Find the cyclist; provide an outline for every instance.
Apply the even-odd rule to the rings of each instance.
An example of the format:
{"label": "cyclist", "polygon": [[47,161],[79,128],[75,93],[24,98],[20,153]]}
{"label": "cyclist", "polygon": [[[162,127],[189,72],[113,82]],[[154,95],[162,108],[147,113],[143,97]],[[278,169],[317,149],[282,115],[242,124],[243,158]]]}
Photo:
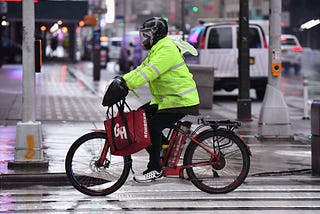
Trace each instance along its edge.
{"label": "cyclist", "polygon": [[149,154],[149,161],[146,170],[140,175],[135,176],[134,180],[138,182],[149,182],[161,177],[163,172],[160,163],[160,154],[162,139],[162,131],[167,127],[171,126],[186,115],[199,115],[199,97],[195,82],[192,75],[189,71],[183,57],[181,49],[186,49],[187,44],[180,41],[181,47],[167,36],[168,32],[168,27],[167,22],[162,18],[156,16],[145,21],[139,31],[141,42],[144,48],[149,50],[148,56],[137,68],[124,75],[123,78],[125,80],[129,90],[133,90],[148,83],[151,94],[154,98],[149,102],[141,107],[146,111],[152,144],[147,150]]}

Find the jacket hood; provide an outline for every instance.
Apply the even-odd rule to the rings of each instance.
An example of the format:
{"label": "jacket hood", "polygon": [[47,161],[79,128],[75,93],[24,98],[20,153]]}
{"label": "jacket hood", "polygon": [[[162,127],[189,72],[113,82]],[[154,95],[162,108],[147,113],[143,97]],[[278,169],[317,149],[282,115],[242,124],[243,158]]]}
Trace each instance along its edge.
{"label": "jacket hood", "polygon": [[188,52],[189,53],[194,56],[197,56],[198,54],[197,50],[190,44],[187,42],[181,39],[171,38],[171,39],[176,45],[180,50],[180,51],[182,55]]}

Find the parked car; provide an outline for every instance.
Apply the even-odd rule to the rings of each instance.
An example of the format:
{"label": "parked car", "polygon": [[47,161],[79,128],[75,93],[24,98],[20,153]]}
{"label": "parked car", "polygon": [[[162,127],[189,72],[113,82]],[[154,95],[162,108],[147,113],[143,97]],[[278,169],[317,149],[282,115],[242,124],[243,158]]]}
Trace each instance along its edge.
{"label": "parked car", "polygon": [[109,50],[109,54],[108,54],[110,59],[117,60],[120,58],[120,54],[122,39],[122,37],[111,37],[110,39],[109,37],[108,44]]}
{"label": "parked car", "polygon": [[302,50],[303,50],[296,36],[287,34],[283,34],[282,36],[281,34],[281,40],[282,60],[282,64],[284,71],[284,72],[288,72],[292,67],[297,75],[298,73],[299,75],[301,68],[301,64]]}
{"label": "parked car", "polygon": [[1,50],[3,58],[3,63],[22,63],[22,46],[19,44],[12,41],[7,38],[2,38],[1,42],[2,42]]}
{"label": "parked car", "polygon": [[[239,87],[238,70],[238,36],[239,26],[237,22],[231,22],[219,21],[221,22],[206,23],[198,27],[198,29],[193,29],[192,34],[189,35],[188,40],[194,47],[198,49],[199,55],[197,59],[197,63],[214,67],[214,90],[219,90],[223,89],[227,91],[231,91]],[[268,47],[266,41],[264,32],[261,26],[257,24],[249,24],[249,43],[251,63],[250,66],[250,87],[256,90],[257,99],[262,100],[264,96],[266,87],[268,80]],[[194,58],[190,60],[193,64],[195,62]]]}

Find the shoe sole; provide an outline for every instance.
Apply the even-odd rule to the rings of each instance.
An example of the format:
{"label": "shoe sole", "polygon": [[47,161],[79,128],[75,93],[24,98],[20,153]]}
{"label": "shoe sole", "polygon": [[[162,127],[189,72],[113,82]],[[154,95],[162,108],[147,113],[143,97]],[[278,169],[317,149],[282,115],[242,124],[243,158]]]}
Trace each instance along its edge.
{"label": "shoe sole", "polygon": [[162,174],[160,177],[155,178],[148,180],[136,180],[135,176],[134,178],[133,176],[133,180],[137,182],[138,183],[148,183],[155,182],[155,181],[163,178]]}

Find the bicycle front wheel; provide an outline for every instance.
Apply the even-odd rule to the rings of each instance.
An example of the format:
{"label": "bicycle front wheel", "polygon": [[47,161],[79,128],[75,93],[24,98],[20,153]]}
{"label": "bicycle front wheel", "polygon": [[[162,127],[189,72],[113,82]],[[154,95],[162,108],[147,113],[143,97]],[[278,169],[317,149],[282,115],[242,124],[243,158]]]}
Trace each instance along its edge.
{"label": "bicycle front wheel", "polygon": [[[106,132],[93,132],[82,136],[73,143],[67,154],[65,162],[65,167],[66,173],[72,185],[79,191],[87,195],[96,196],[101,196],[111,194],[120,188],[125,182],[129,174],[132,162],[130,156],[124,157],[111,155],[109,148],[104,154],[103,150],[106,150],[105,144],[108,144]],[[98,162],[101,156],[103,156],[103,163]]]}
{"label": "bicycle front wheel", "polygon": [[[209,193],[224,193],[231,192],[242,184],[248,174],[250,166],[250,151],[243,141],[235,134],[231,131],[218,129],[219,130],[207,130],[199,134],[197,140],[201,142],[202,147],[194,142],[190,143],[186,150],[184,158],[184,165],[187,166],[186,171],[193,184],[202,191]],[[202,146],[208,149],[214,152],[215,156],[213,157],[209,152],[205,150]]]}

